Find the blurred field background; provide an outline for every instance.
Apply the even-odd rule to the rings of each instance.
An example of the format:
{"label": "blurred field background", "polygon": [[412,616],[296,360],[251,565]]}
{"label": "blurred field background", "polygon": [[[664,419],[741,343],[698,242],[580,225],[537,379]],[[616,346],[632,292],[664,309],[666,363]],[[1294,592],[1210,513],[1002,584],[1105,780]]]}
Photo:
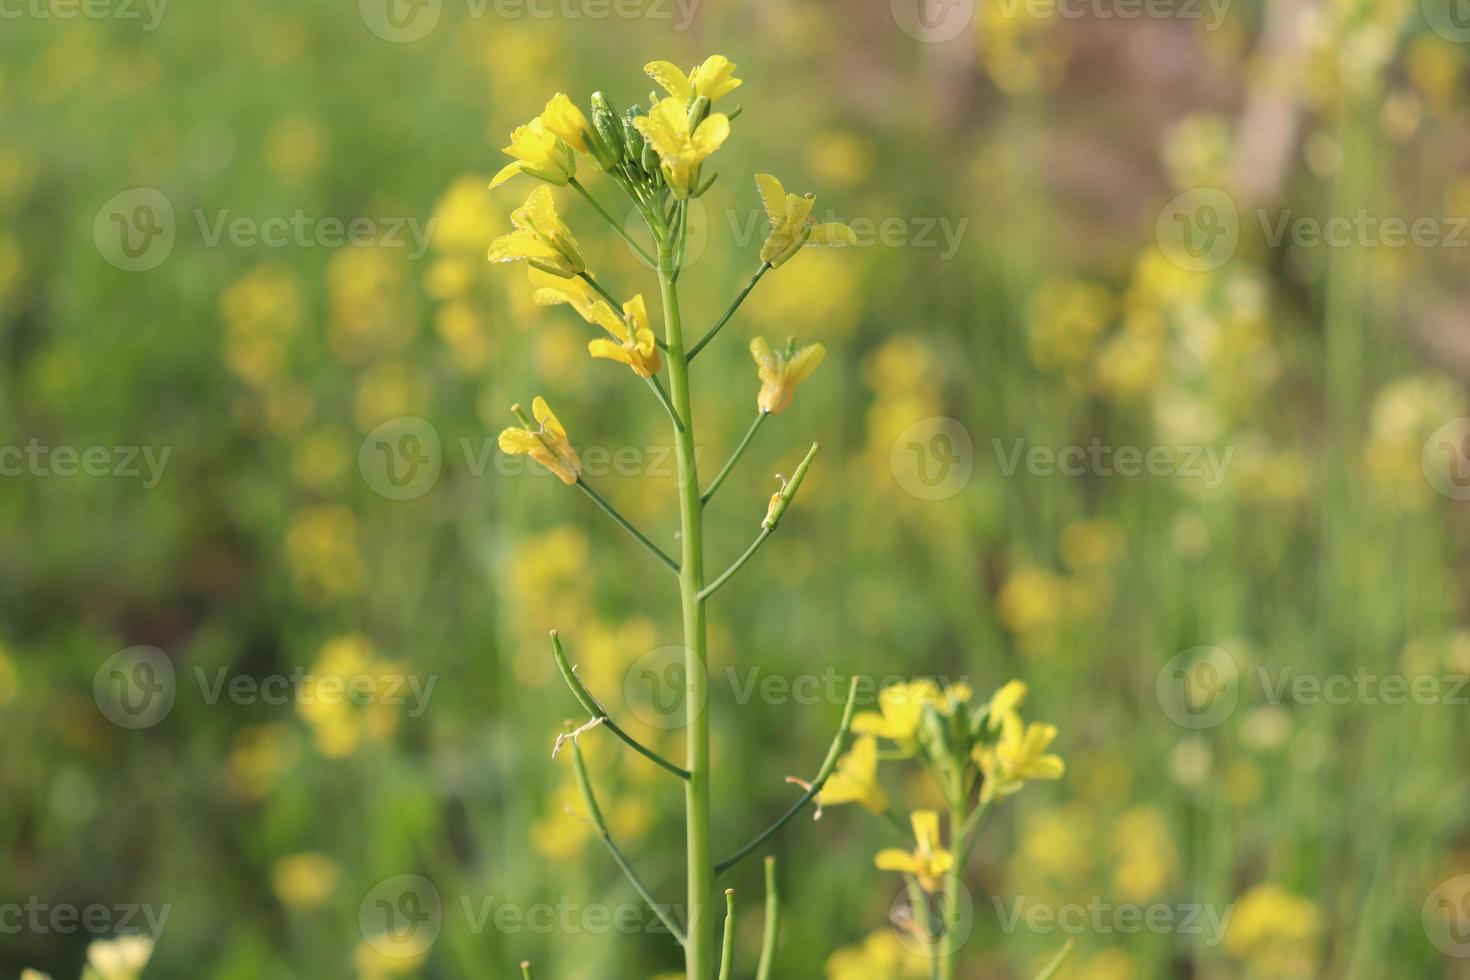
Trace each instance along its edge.
{"label": "blurred field background", "polygon": [[[573,1],[542,15],[448,1],[421,39],[390,41],[369,30],[371,1],[170,5],[150,22],[14,6],[0,25],[0,446],[169,448],[162,478],[21,473],[0,481],[0,902],[169,907],[147,978],[510,977],[527,957],[549,978],[651,977],[680,967],[667,936],[474,925],[464,908],[635,902],[591,832],[552,738],[576,708],[550,663],[544,635],[557,626],[589,685],[618,716],[629,666],[679,635],[673,585],[579,494],[496,457],[509,403],[546,395],[580,447],[635,448],[641,468],[592,482],[671,550],[676,515],[662,413],[625,371],[586,358],[587,327],[563,310],[534,307],[523,272],[482,261],[532,182],[487,191],[508,133],[558,91],[646,100],[645,61],[729,55],[746,81],[706,214],[707,246],[681,282],[691,332],[713,321],[757,263],[755,170],[816,193],[818,216],[897,223],[888,241],[805,253],[767,277],[695,369],[704,472],[711,475],[746,430],[757,386],[746,346],[753,335],[826,344],[828,360],[760,437],[714,506],[709,567],[718,572],[754,536],[774,481],[815,440],[824,448],[782,531],[712,606],[717,850],[725,851],[776,817],[815,770],[840,716],[840,699],[741,698],[724,674],[967,677],[982,696],[1012,676],[1031,683],[1028,715],[1058,722],[1067,778],[1031,788],[997,814],[966,878],[977,906],[964,977],[1026,978],[1072,933],[1005,927],[991,896],[1055,908],[1071,903],[1230,909],[1226,936],[1086,928],[1063,978],[1470,977],[1470,832],[1464,693],[1430,704],[1272,702],[1258,675],[1463,677],[1470,669],[1463,615],[1467,539],[1458,449],[1442,455],[1430,435],[1465,414],[1470,343],[1465,244],[1309,246],[1269,240],[1278,217],[1433,216],[1449,227],[1470,212],[1467,49],[1429,2],[1239,2],[1125,19],[1106,3],[1069,17],[1045,2],[933,8],[963,20],[946,41],[913,29],[908,8],[764,0],[600,17]],[[841,980],[907,976],[885,921],[898,881],[871,866],[892,829],[848,806],[792,823],[777,841],[788,910],[777,976]],[[662,896],[682,889],[682,797],[656,770],[597,732],[586,739],[614,833]],[[436,678],[427,711],[205,700],[195,670],[258,678],[308,671]],[[1208,447],[1230,461],[1222,479],[1005,469],[1017,439],[1029,446]],[[233,218],[435,219],[425,254],[400,246],[208,242],[219,211]],[[445,905],[438,941],[411,962],[372,955],[358,913],[378,883],[406,873],[432,880]],[[114,726],[92,697],[99,666],[134,644],[163,650],[179,678],[171,714],[143,730]],[[443,444],[438,482],[412,501],[376,493],[358,451],[377,425],[402,415],[427,419]],[[1201,187],[1223,189],[1239,211],[1239,247],[1214,269],[1183,269],[1156,232],[1171,200]],[[1205,728],[1178,725],[1158,693],[1174,657],[1218,646],[1239,666],[1238,704]],[[177,241],[156,267],[128,272],[95,227],[116,195],[139,187],[163,194],[176,213]],[[972,445],[943,500],[915,487],[904,432],[935,417],[956,419]],[[557,193],[593,267],[621,293],[657,294],[653,279],[572,193]],[[0,977],[34,966],[71,980],[92,934],[25,927],[0,935]],[[743,904],[743,964],[758,945],[759,861],[730,877]],[[907,809],[930,800],[926,786],[896,778],[888,789]],[[623,715],[631,729],[680,757],[679,738]]]}

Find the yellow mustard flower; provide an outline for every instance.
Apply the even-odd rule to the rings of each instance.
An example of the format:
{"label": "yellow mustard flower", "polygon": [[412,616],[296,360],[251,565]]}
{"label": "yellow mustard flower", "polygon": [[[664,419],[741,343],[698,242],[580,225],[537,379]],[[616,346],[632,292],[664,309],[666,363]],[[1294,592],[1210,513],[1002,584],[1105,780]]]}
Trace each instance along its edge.
{"label": "yellow mustard flower", "polygon": [[20,975],[20,980],[52,980],[50,975],[36,970],[32,968],[23,968]]}
{"label": "yellow mustard flower", "polygon": [[271,879],[273,890],[284,905],[293,909],[306,909],[318,907],[328,899],[340,880],[340,872],[335,862],[325,855],[317,852],[302,852],[278,859],[271,867]]}
{"label": "yellow mustard flower", "polygon": [[648,115],[635,117],[634,124],[659,156],[666,180],[679,196],[686,196],[693,191],[699,165],[718,149],[728,137],[730,129],[728,117],[719,113],[711,114],[691,129],[689,112],[683,100],[671,97],[659,101]]}
{"label": "yellow mustard flower", "polygon": [[642,295],[638,294],[623,304],[623,312],[620,317],[605,303],[594,309],[595,322],[609,332],[615,340],[599,338],[589,342],[588,349],[592,357],[612,360],[628,365],[639,377],[650,378],[660,370],[662,362]]}
{"label": "yellow mustard flower", "polygon": [[1017,712],[1011,711],[1003,715],[1000,739],[993,745],[976,746],[973,755],[985,776],[982,799],[987,801],[1019,792],[1026,781],[1039,779],[1054,780],[1061,778],[1065,770],[1064,762],[1059,756],[1044,753],[1058,733],[1055,725],[1040,723],[1024,724]]}
{"label": "yellow mustard flower", "polygon": [[827,960],[825,966],[825,980],[871,980],[878,977],[887,980],[919,980],[929,975],[925,958],[905,948],[892,929],[883,929],[872,933],[859,944],[837,950]]}
{"label": "yellow mustard flower", "polygon": [[742,85],[742,80],[734,77],[736,66],[722,55],[712,55],[687,75],[675,65],[667,61],[655,61],[645,65],[644,71],[658,83],[672,98],[688,103],[701,96],[708,97],[712,103]]}
{"label": "yellow mustard flower", "polygon": [[137,980],[151,957],[154,945],[153,938],[140,935],[125,935],[109,940],[96,940],[87,947],[88,964],[101,980]]}
{"label": "yellow mustard flower", "polygon": [[[543,118],[538,117],[512,131],[510,144],[502,151],[516,159],[504,167],[493,177],[489,186],[492,190],[521,172],[552,184],[564,186],[575,176],[576,164],[572,146],[549,128]],[[564,122],[564,117],[556,116],[557,124]]]}
{"label": "yellow mustard flower", "polygon": [[575,238],[556,212],[553,196],[548,187],[540,186],[534,190],[523,206],[512,212],[511,221],[516,230],[496,238],[490,246],[488,258],[492,263],[526,260],[532,267],[563,278],[569,279],[585,271],[585,265]]}
{"label": "yellow mustard flower", "polygon": [[933,703],[939,695],[938,687],[931,681],[922,680],[906,684],[889,685],[879,695],[879,712],[861,712],[854,718],[853,731],[859,734],[870,734],[896,742],[905,749],[911,749],[926,705]]}
{"label": "yellow mustard flower", "polygon": [[849,752],[839,759],[835,772],[830,776],[817,798],[818,806],[858,803],[875,814],[882,814],[889,809],[889,799],[877,779],[878,757],[877,740],[870,735],[855,740]]}
{"label": "yellow mustard flower", "polygon": [[837,222],[818,224],[810,217],[815,198],[813,194],[799,195],[787,193],[779,180],[771,174],[757,173],[755,178],[763,205],[771,225],[771,230],[762,247],[760,259],[774,267],[779,267],[804,246],[824,246],[839,247],[856,244],[853,232],[847,225]]}
{"label": "yellow mustard flower", "polygon": [[939,816],[933,810],[916,810],[910,815],[916,842],[915,850],[910,852],[899,849],[884,849],[875,856],[875,865],[879,870],[898,871],[913,875],[925,891],[934,892],[939,886],[941,877],[953,867],[953,856],[940,846]]}
{"label": "yellow mustard flower", "polygon": [[940,713],[947,716],[952,716],[959,707],[970,702],[973,696],[973,689],[967,682],[958,682],[951,685],[947,685],[936,700],[936,706]]}
{"label": "yellow mustard flower", "polygon": [[593,128],[583,113],[564,93],[556,93],[548,102],[542,113],[538,118],[544,128],[569,145],[572,149],[585,153],[591,153],[587,140]]}
{"label": "yellow mustard flower", "polygon": [[531,266],[528,270],[528,278],[534,288],[533,300],[537,305],[548,306],[563,304],[569,305],[588,323],[596,323],[595,312],[597,307],[607,305],[586,281],[579,277],[567,278],[551,274]]}
{"label": "yellow mustard flower", "polygon": [[[571,446],[564,428],[542,397],[538,396],[533,401],[533,415],[540,427],[534,429],[523,423],[523,428],[509,427],[501,432],[498,440],[500,449],[510,455],[526,454],[558,476],[566,485],[576,484],[582,468],[581,460]],[[518,404],[511,409],[520,415]]]}
{"label": "yellow mustard flower", "polygon": [[1019,680],[1012,680],[1001,687],[993,694],[987,705],[986,714],[987,727],[992,732],[999,731],[1006,716],[1015,712],[1024,700],[1029,690],[1028,685]]}
{"label": "yellow mustard flower", "polygon": [[758,396],[758,408],[763,413],[772,414],[781,412],[789,405],[796,386],[813,372],[825,357],[825,348],[820,344],[813,344],[794,352],[790,344],[785,352],[773,350],[762,336],[751,340],[750,351],[757,365],[759,380],[763,383]]}

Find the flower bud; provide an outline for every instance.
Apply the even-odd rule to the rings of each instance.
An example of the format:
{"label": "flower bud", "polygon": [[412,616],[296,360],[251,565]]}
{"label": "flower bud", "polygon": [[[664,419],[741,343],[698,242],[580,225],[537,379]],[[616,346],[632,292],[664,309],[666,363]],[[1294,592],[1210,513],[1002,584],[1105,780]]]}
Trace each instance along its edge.
{"label": "flower bud", "polygon": [[690,105],[688,111],[689,128],[692,133],[704,119],[708,117],[711,110],[712,102],[707,96],[698,96]]}
{"label": "flower bud", "polygon": [[601,91],[592,94],[591,99],[593,125],[606,153],[598,153],[598,161],[606,171],[611,171],[624,157],[626,151],[623,129],[615,108]]}

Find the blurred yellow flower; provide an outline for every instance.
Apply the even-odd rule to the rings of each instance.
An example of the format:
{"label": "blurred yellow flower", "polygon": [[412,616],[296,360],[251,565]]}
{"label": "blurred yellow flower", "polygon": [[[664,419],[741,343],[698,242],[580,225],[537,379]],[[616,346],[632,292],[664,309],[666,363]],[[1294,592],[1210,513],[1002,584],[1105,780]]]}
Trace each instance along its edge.
{"label": "blurred yellow flower", "polygon": [[[538,396],[533,400],[533,414],[540,427],[534,429],[525,421],[521,428],[507,427],[499,435],[499,445],[502,452],[511,455],[525,454],[554,473],[568,486],[576,483],[582,468],[581,460],[571,446],[565,430],[542,397]],[[512,408],[518,415],[521,411],[518,405]]]}
{"label": "blurred yellow flower", "polygon": [[920,980],[928,975],[928,961],[923,957],[905,949],[891,929],[884,929],[870,933],[860,944],[835,951],[827,960],[825,966],[826,980]]}
{"label": "blurred yellow flower", "polygon": [[757,173],[755,179],[771,228],[760,252],[760,259],[774,268],[780,266],[804,246],[824,246],[841,247],[857,243],[852,231],[847,225],[837,222],[818,224],[809,216],[816,200],[812,194],[800,195],[787,193],[779,180],[771,174]]}
{"label": "blurred yellow flower", "polygon": [[286,725],[277,722],[243,728],[235,737],[229,757],[228,768],[230,782],[233,790],[246,800],[255,800],[265,796],[275,787],[281,775],[296,762],[300,754],[300,740],[298,734]]}
{"label": "blurred yellow flower", "polygon": [[483,254],[494,237],[499,220],[499,212],[492,197],[485,192],[485,184],[482,176],[466,174],[455,178],[436,203],[431,219],[433,247],[437,252]]}
{"label": "blurred yellow flower", "polygon": [[692,102],[697,97],[707,97],[713,102],[728,94],[742,84],[742,80],[734,77],[736,66],[722,55],[711,55],[687,75],[675,65],[667,61],[653,61],[644,66],[644,71],[660,85],[672,98],[684,103]]}
{"label": "blurred yellow flower", "polygon": [[1273,883],[1254,886],[1239,898],[1225,935],[1225,948],[1236,957],[1247,962],[1261,975],[1283,977],[1316,976],[1316,949],[1321,928],[1321,916],[1315,904]]}
{"label": "blurred yellow flower", "polygon": [[926,706],[935,702],[939,695],[938,687],[933,681],[921,680],[908,683],[895,684],[884,688],[879,695],[879,712],[861,712],[854,718],[852,729],[855,733],[873,735],[893,741],[906,751],[912,752],[918,727]]}
{"label": "blurred yellow flower", "polygon": [[839,759],[837,766],[817,797],[819,807],[856,802],[875,814],[885,813],[889,807],[889,799],[877,779],[878,759],[877,741],[872,735],[856,738],[851,749]]}
{"label": "blurred yellow flower", "polygon": [[1017,711],[1029,692],[1028,685],[1021,680],[1011,680],[995,691],[987,705],[986,712],[986,724],[989,731],[994,732],[999,731],[1005,717]]}
{"label": "blurred yellow flower", "polygon": [[1000,592],[997,603],[997,611],[1002,622],[1011,632],[1025,635],[1047,630],[1058,622],[1062,615],[1064,592],[1062,580],[1051,572],[1029,565],[1021,565],[1010,574]]}
{"label": "blurred yellow flower", "polygon": [[291,344],[303,319],[303,306],[297,279],[287,266],[277,263],[266,263],[250,269],[221,293],[220,306],[225,328],[223,342],[225,362],[234,374],[254,386],[262,387],[280,375],[287,366]]}
{"label": "blurred yellow flower", "polygon": [[292,516],[286,532],[286,550],[295,583],[299,591],[309,600],[320,602],[336,599],[355,593],[362,584],[364,568],[357,544],[357,521],[353,512],[343,505],[317,505],[302,509]]}
{"label": "blurred yellow flower", "polygon": [[793,340],[784,352],[773,350],[762,336],[751,340],[750,351],[757,366],[759,379],[762,384],[758,397],[758,408],[762,413],[773,414],[782,412],[789,404],[797,385],[813,373],[825,356],[825,348],[820,344],[812,344],[795,351]]}
{"label": "blurred yellow flower", "polygon": [[584,271],[585,267],[576,239],[558,215],[550,188],[541,185],[533,191],[523,206],[512,212],[511,221],[516,230],[496,238],[491,244],[488,255],[489,262],[526,260],[533,267],[563,278],[570,278]]}
{"label": "blurred yellow flower", "polygon": [[912,852],[895,849],[884,849],[875,856],[875,865],[879,870],[896,871],[913,875],[925,891],[932,892],[939,887],[940,879],[953,865],[953,856],[941,847],[938,813],[931,810],[917,810],[910,814],[916,845]]}
{"label": "blurred yellow flower", "polygon": [[87,960],[90,967],[97,975],[99,980],[137,980],[151,957],[154,946],[154,939],[141,935],[125,935],[109,940],[95,940],[87,947]]}
{"label": "blurred yellow flower", "polygon": [[1057,735],[1057,726],[1041,723],[1024,724],[1017,711],[1010,711],[1003,716],[1000,737],[994,745],[978,745],[972,752],[985,777],[981,798],[987,801],[1017,793],[1028,780],[1058,780],[1064,774],[1065,768],[1062,758],[1045,752]]}
{"label": "blurred yellow flower", "polygon": [[293,909],[309,909],[323,904],[335,889],[340,877],[338,866],[327,856],[318,852],[303,852],[278,859],[271,867],[272,887],[283,905]]}
{"label": "blurred yellow flower", "polygon": [[691,129],[690,114],[683,100],[671,97],[659,101],[647,115],[634,117],[634,125],[658,155],[665,178],[678,197],[687,197],[693,190],[699,166],[723,144],[729,135],[729,120],[724,114],[713,113]]}

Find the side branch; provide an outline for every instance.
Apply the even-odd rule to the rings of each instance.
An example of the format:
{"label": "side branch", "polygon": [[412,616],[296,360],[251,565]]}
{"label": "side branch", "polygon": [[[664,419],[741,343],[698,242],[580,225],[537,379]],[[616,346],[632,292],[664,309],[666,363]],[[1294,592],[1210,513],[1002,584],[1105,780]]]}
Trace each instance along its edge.
{"label": "side branch", "polygon": [[644,535],[631,525],[622,515],[597,493],[579,476],[575,484],[621,527],[673,572],[677,575],[680,570],[679,564],[666,554]]}
{"label": "side branch", "polygon": [[731,305],[717,323],[696,343],[687,351],[687,360],[691,361],[715,336],[731,318],[764,274],[772,267],[769,263],[763,262],[737,296]]}
{"label": "side branch", "polygon": [[654,266],[654,260],[626,231],[621,224],[606,211],[574,176],[569,182],[572,187],[580,193],[583,197],[605,220],[636,255],[649,266]]}
{"label": "side branch", "polygon": [[781,518],[804,479],[816,454],[820,447],[820,443],[814,443],[794,473],[790,481],[786,481],[781,491],[773,496],[761,532],[743,555],[739,558],[723,573],[699,593],[699,601],[705,601],[746,564],[776,529]]}
{"label": "side branch", "polygon": [[855,680],[850,683],[848,697],[838,732],[831,745],[817,776],[809,788],[789,810],[758,836],[715,866],[716,874],[720,874],[732,867],[764,843],[802,810],[813,799],[818,795],[835,769],[839,758],[846,747],[851,727],[856,702],[857,684]]}
{"label": "side branch", "polygon": [[631,736],[611,719],[606,711],[587,690],[571,667],[563,649],[557,630],[552,630],[550,634],[554,659],[561,675],[582,707],[595,719],[634,750],[656,764],[684,780],[691,778],[688,772],[647,747]]}
{"label": "side branch", "polygon": [[769,980],[779,935],[780,899],[776,876],[776,867],[777,859],[773,856],[767,856],[765,860],[765,915],[761,949],[755,980]]}
{"label": "side branch", "polygon": [[701,504],[707,504],[731,472],[753,439],[755,435],[769,414],[759,410],[757,415],[740,443],[729,460],[701,497]]}
{"label": "side branch", "polygon": [[681,946],[686,945],[688,941],[686,933],[668,914],[667,907],[658,903],[611,837],[591,787],[580,748],[574,741],[573,746],[573,762],[577,781],[595,828],[600,838],[640,896],[670,932]]}

